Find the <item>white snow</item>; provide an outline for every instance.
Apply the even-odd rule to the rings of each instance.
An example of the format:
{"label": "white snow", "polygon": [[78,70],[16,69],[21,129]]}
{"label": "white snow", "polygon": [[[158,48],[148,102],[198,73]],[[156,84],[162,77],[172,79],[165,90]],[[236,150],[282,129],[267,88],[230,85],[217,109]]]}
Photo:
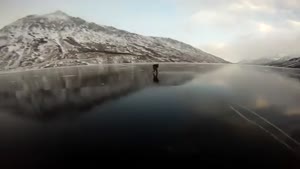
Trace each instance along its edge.
{"label": "white snow", "polygon": [[60,11],[56,11],[56,12],[44,15],[41,15],[44,17],[50,20],[51,21],[66,20],[70,19],[69,18],[69,16],[64,13]]}
{"label": "white snow", "polygon": [[0,46],[4,46],[5,45],[7,41],[5,40],[0,39]]}

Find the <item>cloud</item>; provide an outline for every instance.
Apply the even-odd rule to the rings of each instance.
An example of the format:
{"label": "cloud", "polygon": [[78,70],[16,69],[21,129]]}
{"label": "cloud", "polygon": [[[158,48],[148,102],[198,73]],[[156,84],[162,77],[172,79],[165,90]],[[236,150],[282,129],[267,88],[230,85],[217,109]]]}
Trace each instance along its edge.
{"label": "cloud", "polygon": [[[284,55],[300,55],[300,50],[297,46],[300,42],[300,1],[296,0],[263,0],[216,0],[212,1],[204,0],[178,0],[177,2],[186,10],[190,9],[191,13],[189,17],[188,26],[194,30],[189,33],[194,33],[195,35],[199,35],[199,41],[196,45],[200,48],[206,51],[224,58],[231,61],[235,62],[246,59],[255,59],[265,57],[276,57]],[[204,28],[211,30],[209,35],[215,38],[206,41],[201,41],[201,33],[198,32]],[[202,36],[208,36],[206,31]],[[213,35],[222,35],[218,37]]]}
{"label": "cloud", "polygon": [[292,26],[297,27],[295,28],[300,28],[300,21],[290,20],[286,21]]}
{"label": "cloud", "polygon": [[231,15],[226,12],[222,12],[222,13],[216,11],[210,10],[202,10],[198,12],[197,12],[190,16],[190,20],[191,24],[194,24],[198,26],[204,26],[202,25],[209,26],[230,26],[234,24],[236,20],[236,18],[231,16]]}
{"label": "cloud", "polygon": [[[300,49],[297,47],[300,42],[300,37],[298,32],[280,32],[274,31],[274,32],[262,35],[263,34],[255,34],[243,37],[238,38],[231,42],[225,43],[220,47],[219,43],[213,43],[199,46],[199,48],[203,48],[203,49],[216,55],[221,56],[225,58],[234,62],[237,62],[241,60],[252,59],[265,58],[269,57],[272,58],[280,56],[289,55],[296,55],[300,56]],[[265,31],[265,27],[263,30]]]}
{"label": "cloud", "polygon": [[229,5],[229,9],[233,11],[241,11],[243,12],[248,11],[270,13],[274,13],[275,11],[273,7],[269,4],[263,3],[258,3],[255,1],[237,1],[239,2],[235,2]]}
{"label": "cloud", "polygon": [[263,23],[259,23],[258,25],[258,29],[260,32],[264,32],[267,33],[272,31],[273,29],[274,28],[270,25]]}

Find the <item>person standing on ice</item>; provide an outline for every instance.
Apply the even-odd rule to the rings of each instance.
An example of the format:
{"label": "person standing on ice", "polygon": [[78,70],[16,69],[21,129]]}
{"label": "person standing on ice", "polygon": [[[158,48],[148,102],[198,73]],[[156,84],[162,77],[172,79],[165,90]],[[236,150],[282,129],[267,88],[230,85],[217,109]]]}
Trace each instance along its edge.
{"label": "person standing on ice", "polygon": [[159,81],[158,76],[158,72],[159,64],[153,64],[153,82],[158,83]]}

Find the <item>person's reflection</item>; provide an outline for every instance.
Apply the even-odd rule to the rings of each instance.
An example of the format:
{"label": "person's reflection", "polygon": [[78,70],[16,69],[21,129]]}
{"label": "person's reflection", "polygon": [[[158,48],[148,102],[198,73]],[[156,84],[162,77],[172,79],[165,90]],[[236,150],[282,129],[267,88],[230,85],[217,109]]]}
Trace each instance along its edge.
{"label": "person's reflection", "polygon": [[155,83],[159,83],[158,74],[158,70],[159,64],[154,64],[153,67],[153,82]]}

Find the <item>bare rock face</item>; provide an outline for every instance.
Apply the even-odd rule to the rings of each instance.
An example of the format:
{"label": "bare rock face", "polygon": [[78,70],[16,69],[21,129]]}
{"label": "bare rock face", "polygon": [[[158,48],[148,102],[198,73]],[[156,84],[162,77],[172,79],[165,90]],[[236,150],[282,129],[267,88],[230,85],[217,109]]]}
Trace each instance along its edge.
{"label": "bare rock face", "polygon": [[211,63],[228,63],[225,60],[204,52],[189,45],[169,38],[149,37],[140,35],[117,29],[113,27],[103,26],[88,22],[79,18],[70,16],[60,11],[44,15],[31,15],[18,20],[10,25],[6,26],[0,30],[0,70],[22,69],[27,69],[53,67],[94,64],[107,63],[127,63],[150,62],[188,62]]}

